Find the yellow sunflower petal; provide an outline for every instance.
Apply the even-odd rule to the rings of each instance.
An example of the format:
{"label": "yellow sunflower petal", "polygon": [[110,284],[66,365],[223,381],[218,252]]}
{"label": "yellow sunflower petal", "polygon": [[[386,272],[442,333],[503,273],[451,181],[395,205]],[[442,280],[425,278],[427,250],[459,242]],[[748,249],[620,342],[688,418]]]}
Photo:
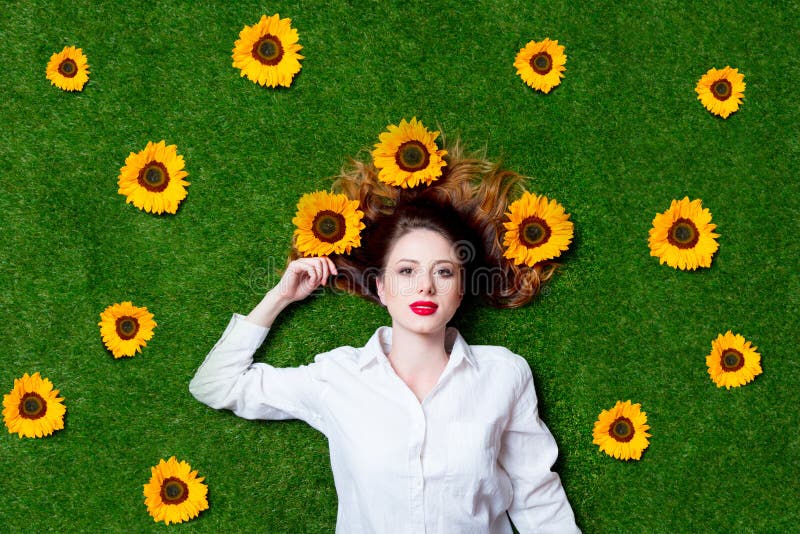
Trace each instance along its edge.
{"label": "yellow sunflower petal", "polygon": [[503,223],[506,230],[504,237],[504,257],[513,260],[516,265],[524,264],[531,267],[540,262],[554,259],[568,249],[574,234],[574,227],[563,207],[556,200],[550,200],[546,197],[525,192],[522,197],[511,204],[506,215],[508,222]]}
{"label": "yellow sunflower petal", "polygon": [[259,22],[252,26],[245,26],[241,31],[232,53],[234,67],[240,69],[242,77],[246,76],[252,81],[263,86],[274,87],[279,86],[290,87],[294,77],[301,69],[300,60],[305,58],[298,53],[302,48],[298,43],[299,37],[296,29],[291,27],[291,18],[281,19],[277,13],[268,18],[265,14]]}
{"label": "yellow sunflower petal", "polygon": [[326,256],[332,254],[349,254],[353,247],[360,247],[360,232],[365,226],[362,220],[364,214],[358,207],[358,200],[349,200],[346,195],[318,191],[301,196],[297,206],[297,212],[292,221],[296,227],[294,231],[295,247],[304,256]]}
{"label": "yellow sunflower petal", "polygon": [[142,349],[153,336],[153,329],[158,325],[153,319],[153,314],[148,311],[146,307],[137,307],[128,301],[108,306],[100,315],[101,320],[98,324],[104,344],[112,353],[115,359],[133,356]]}
{"label": "yellow sunflower petal", "polygon": [[410,188],[422,184],[428,185],[442,176],[442,168],[447,165],[444,157],[448,151],[438,149],[435,140],[440,135],[438,131],[431,132],[413,117],[409,123],[403,118],[399,125],[388,125],[388,131],[379,134],[379,141],[372,152],[374,164],[379,171],[378,178],[384,183],[405,188]]}
{"label": "yellow sunflower petal", "polygon": [[730,330],[723,334],[719,334],[717,338],[712,341],[712,352],[705,358],[710,377],[718,387],[724,387],[728,388],[741,386],[753,381],[756,376],[762,373],[761,363],[761,357],[756,348],[740,334],[733,334]]}
{"label": "yellow sunflower petal", "polygon": [[593,443],[598,445],[602,451],[615,458],[625,460],[633,459],[640,460],[643,451],[650,445],[647,438],[651,436],[647,431],[650,427],[646,424],[647,420],[646,413],[640,410],[640,404],[632,404],[630,400],[624,402],[618,401],[614,407],[608,410],[603,410],[595,423],[593,431]]}
{"label": "yellow sunflower petal", "polygon": [[531,41],[517,53],[514,64],[518,74],[526,84],[535,89],[548,94],[551,89],[561,83],[567,57],[564,53],[564,46],[558,45],[558,41],[547,38],[540,42]]}
{"label": "yellow sunflower petal", "polygon": [[157,143],[149,142],[143,150],[137,153],[130,153],[121,169],[118,180],[119,194],[126,196],[126,203],[132,203],[138,208],[150,213],[160,214],[165,212],[172,214],[176,213],[179,205],[188,194],[185,186],[191,185],[183,179],[189,174],[184,170],[184,158],[178,154],[176,145],[167,146],[164,140]]}
{"label": "yellow sunflower petal", "polygon": [[719,247],[716,239],[720,235],[714,232],[716,225],[711,223],[711,212],[702,206],[702,202],[698,199],[691,201],[686,197],[681,200],[673,200],[668,210],[654,217],[648,240],[651,255],[659,258],[660,264],[666,263],[671,267],[683,270],[693,270],[699,267],[709,267],[713,256]]}
{"label": "yellow sunflower petal", "polygon": [[81,91],[89,79],[89,67],[86,56],[83,54],[82,49],[71,46],[67,46],[60,52],[52,54],[46,68],[46,78],[50,80],[51,84],[65,91]]}
{"label": "yellow sunflower petal", "polygon": [[64,428],[63,419],[66,409],[63,403],[64,399],[58,396],[59,391],[54,389],[49,379],[43,378],[37,372],[30,376],[26,373],[19,379],[15,379],[13,390],[3,398],[3,410],[4,422],[10,433],[16,433],[21,437],[42,437],[50,435],[56,430]]}
{"label": "yellow sunflower petal", "polygon": [[188,463],[182,461],[178,462],[174,456],[166,461],[160,460],[158,465],[151,468],[151,477],[149,481],[143,488],[147,510],[155,522],[162,521],[166,524],[173,523],[180,523],[197,517],[201,511],[208,509],[207,492],[207,486],[201,482],[205,479],[197,476],[197,471],[192,471]]}
{"label": "yellow sunflower petal", "polygon": [[732,113],[738,110],[743,98],[746,85],[744,81],[744,75],[727,65],[724,69],[713,68],[706,72],[698,82],[695,88],[698,98],[707,110],[716,115],[726,118]]}

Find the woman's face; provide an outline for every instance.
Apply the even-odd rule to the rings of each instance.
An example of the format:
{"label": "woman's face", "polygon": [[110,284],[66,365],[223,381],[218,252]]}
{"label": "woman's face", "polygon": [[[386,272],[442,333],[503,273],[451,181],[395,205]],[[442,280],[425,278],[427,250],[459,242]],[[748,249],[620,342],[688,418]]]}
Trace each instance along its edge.
{"label": "woman's face", "polygon": [[389,253],[383,275],[377,282],[378,295],[392,317],[394,327],[421,334],[437,333],[444,329],[457,310],[462,300],[462,270],[454,245],[440,233],[425,229],[415,229],[398,239]]}

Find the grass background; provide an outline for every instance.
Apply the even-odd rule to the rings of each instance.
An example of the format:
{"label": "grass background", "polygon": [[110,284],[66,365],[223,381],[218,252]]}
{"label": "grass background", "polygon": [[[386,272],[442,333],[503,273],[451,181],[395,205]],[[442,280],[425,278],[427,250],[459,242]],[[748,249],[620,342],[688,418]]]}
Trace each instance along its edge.
{"label": "grass background", "polygon": [[[0,48],[0,288],[0,389],[5,395],[22,373],[42,372],[66,397],[66,428],[41,441],[0,434],[0,523],[6,531],[159,531],[143,505],[142,487],[159,459],[175,455],[206,476],[211,506],[198,519],[172,528],[189,531],[333,532],[337,502],[324,437],[301,422],[255,423],[204,407],[190,396],[186,384],[235,311],[246,313],[278,278],[290,241],[295,203],[302,193],[324,188],[349,155],[365,154],[388,124],[414,116],[532,178],[530,189],[558,199],[572,215],[577,235],[560,274],[535,303],[516,311],[474,310],[462,330],[471,343],[505,345],[526,357],[533,368],[543,416],[561,446],[557,469],[584,532],[783,532],[795,528],[798,515],[798,292],[798,107],[800,12],[797,2],[585,2],[345,2],[160,1],[148,3],[24,1],[5,3],[0,28],[4,46]],[[279,365],[297,365],[336,345],[363,343],[387,318],[385,311],[355,298],[327,293],[287,310],[257,358]],[[229,57],[240,28],[274,12],[293,19],[307,58],[290,89],[269,90],[240,77]],[[127,155],[161,139],[178,146],[189,173],[189,195],[174,217],[140,212],[117,194],[117,177]],[[720,248],[709,270],[675,271],[649,256],[647,237],[653,216],[686,195],[703,200],[718,227]],[[599,452],[591,437],[598,412],[626,398],[642,404],[652,428],[651,445],[640,462],[619,462]],[[150,309],[158,323],[153,340],[135,359],[114,360],[101,343],[97,322],[104,307],[127,299]],[[718,390],[707,376],[705,362],[713,337],[730,329],[747,337],[762,353],[764,373],[744,388]],[[527,41],[557,38],[568,54],[565,79],[549,96],[530,90],[515,74],[514,55]],[[747,84],[743,106],[726,121],[713,116],[695,99],[694,86],[706,69],[739,67]],[[65,93],[50,85],[44,73],[49,56],[67,45],[81,46],[90,61],[91,79],[81,94]]]}

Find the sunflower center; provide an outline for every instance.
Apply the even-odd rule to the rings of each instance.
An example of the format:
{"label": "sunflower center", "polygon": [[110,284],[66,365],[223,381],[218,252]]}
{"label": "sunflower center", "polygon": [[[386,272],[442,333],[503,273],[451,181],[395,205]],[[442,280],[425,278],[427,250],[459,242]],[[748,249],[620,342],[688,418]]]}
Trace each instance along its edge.
{"label": "sunflower center", "polygon": [[540,52],[532,57],[530,61],[530,65],[535,72],[540,75],[545,75],[551,71],[553,66],[551,56],[546,52]]}
{"label": "sunflower center", "polygon": [[124,340],[128,340],[134,338],[138,332],[140,324],[136,318],[128,316],[118,317],[116,321],[116,330],[118,337]]}
{"label": "sunflower center", "polygon": [[430,160],[430,155],[426,147],[421,142],[414,140],[403,143],[398,149],[395,157],[397,165],[404,171],[409,172],[418,171],[427,167]]}
{"label": "sunflower center", "polygon": [[316,238],[327,243],[334,243],[342,239],[345,234],[345,219],[341,214],[328,210],[323,210],[317,214],[313,222],[313,232]]}
{"label": "sunflower center", "polygon": [[19,413],[21,417],[28,419],[34,420],[44,416],[47,410],[47,403],[40,395],[34,392],[27,392],[22,398],[19,405]]}
{"label": "sunflower center", "polygon": [[188,498],[188,485],[182,480],[175,477],[171,477],[164,480],[161,489],[161,497],[163,504],[176,505],[182,503]]}
{"label": "sunflower center", "polygon": [[672,245],[682,249],[686,249],[693,248],[697,243],[699,239],[699,232],[692,220],[681,218],[674,222],[668,233],[668,240]]}
{"label": "sunflower center", "polygon": [[635,433],[633,423],[627,417],[619,417],[609,426],[609,435],[617,441],[622,442],[628,442],[632,440]]}
{"label": "sunflower center", "polygon": [[721,101],[725,101],[731,96],[732,92],[732,85],[729,81],[725,79],[721,79],[716,82],[712,85],[712,93],[715,98]]}
{"label": "sunflower center", "polygon": [[520,225],[520,240],[529,248],[534,248],[545,244],[549,239],[551,235],[551,230],[548,224],[542,219],[535,216],[531,216],[522,221]]}
{"label": "sunflower center", "polygon": [[284,50],[279,39],[271,34],[266,34],[254,44],[252,51],[252,56],[258,61],[267,66],[273,66],[278,64],[281,60],[284,54]]}
{"label": "sunflower center", "polygon": [[743,354],[737,350],[730,348],[721,354],[721,365],[723,370],[727,372],[734,372],[742,368],[745,362]]}
{"label": "sunflower center", "polygon": [[149,191],[155,193],[160,192],[167,188],[169,181],[169,174],[165,166],[161,163],[157,161],[152,161],[144,166],[140,172],[138,177],[138,181],[140,185]]}
{"label": "sunflower center", "polygon": [[61,62],[58,68],[59,73],[63,76],[69,78],[75,77],[78,71],[77,65],[74,60],[68,58]]}

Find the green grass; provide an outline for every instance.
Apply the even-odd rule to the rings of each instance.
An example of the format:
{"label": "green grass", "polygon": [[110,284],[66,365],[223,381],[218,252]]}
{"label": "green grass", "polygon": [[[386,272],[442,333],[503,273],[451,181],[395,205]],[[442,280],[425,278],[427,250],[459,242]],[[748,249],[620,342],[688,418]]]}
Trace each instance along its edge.
{"label": "green grass", "polygon": [[[414,116],[532,178],[531,189],[560,200],[576,222],[576,237],[563,269],[540,299],[522,310],[472,310],[463,332],[472,344],[504,344],[527,358],[534,371],[542,414],[561,447],[557,469],[584,532],[780,532],[792,530],[800,513],[796,432],[799,377],[797,360],[800,187],[797,99],[800,8],[793,2],[696,3],[673,0],[610,3],[504,1],[484,2],[295,2],[156,2],[126,8],[117,2],[7,2],[0,24],[0,119],[0,336],[3,394],[25,371],[49,377],[67,400],[66,428],[43,440],[0,434],[0,523],[6,531],[161,531],[144,510],[142,487],[157,460],[175,455],[198,469],[209,485],[210,509],[178,529],[193,531],[333,532],[337,502],[324,438],[302,422],[254,423],[206,408],[191,397],[186,385],[234,311],[247,312],[276,279],[288,248],[295,202],[302,193],[325,187],[347,157],[369,149],[386,125]],[[297,365],[336,345],[363,343],[388,318],[380,308],[352,297],[324,294],[288,310],[257,357],[279,365]],[[231,67],[230,52],[241,28],[274,11],[292,18],[307,57],[291,89],[270,90],[251,83]],[[704,200],[718,226],[720,248],[710,270],[676,272],[648,255],[647,236],[653,216],[686,195]],[[155,216],[139,211],[117,194],[116,179],[127,155],[163,138],[186,158],[190,193],[175,216]],[[595,418],[618,399],[642,403],[652,429],[651,445],[640,462],[618,462],[599,452],[590,435]],[[101,343],[97,322],[104,307],[127,299],[151,309],[158,324],[154,338],[136,358],[115,361]],[[705,372],[711,339],[729,329],[745,335],[762,353],[764,373],[744,388],[717,390]],[[548,96],[531,90],[514,74],[513,56],[529,39],[557,38],[568,54],[566,77]],[[708,114],[695,97],[694,84],[708,68],[739,67],[747,84],[743,106],[726,121]],[[84,92],[70,95],[51,86],[43,74],[49,55],[67,45],[82,46],[92,68]]]}

